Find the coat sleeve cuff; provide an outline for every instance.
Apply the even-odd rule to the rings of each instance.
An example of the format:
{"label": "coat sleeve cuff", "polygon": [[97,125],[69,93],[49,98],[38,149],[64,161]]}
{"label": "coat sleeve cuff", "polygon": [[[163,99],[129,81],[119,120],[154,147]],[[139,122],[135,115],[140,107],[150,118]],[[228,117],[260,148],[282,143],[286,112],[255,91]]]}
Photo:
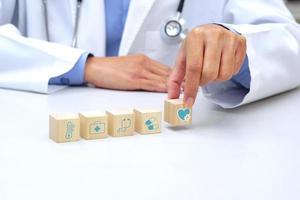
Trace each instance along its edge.
{"label": "coat sleeve cuff", "polygon": [[89,55],[89,53],[83,53],[76,63],[72,69],[64,74],[60,75],[61,76],[54,77],[49,80],[49,85],[83,85],[85,82],[84,78],[85,64],[87,59]]}
{"label": "coat sleeve cuff", "polygon": [[[247,94],[248,94],[250,90],[251,78],[248,56],[246,56],[245,60],[238,74],[232,77],[232,79],[230,80],[218,83],[213,83],[206,86],[202,88],[202,90],[205,96],[212,101],[212,102],[217,104],[224,108],[233,108],[239,106],[243,101]],[[221,26],[237,34],[241,34],[240,33],[231,27],[223,24],[215,24]]]}

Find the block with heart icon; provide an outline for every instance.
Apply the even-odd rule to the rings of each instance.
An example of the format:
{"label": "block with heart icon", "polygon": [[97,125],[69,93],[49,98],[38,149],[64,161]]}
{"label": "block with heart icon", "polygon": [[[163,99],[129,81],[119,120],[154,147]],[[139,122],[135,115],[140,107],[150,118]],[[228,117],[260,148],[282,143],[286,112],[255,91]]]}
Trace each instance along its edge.
{"label": "block with heart icon", "polygon": [[91,139],[100,139],[107,138],[108,136],[108,121],[107,116],[105,113],[97,112],[82,112],[79,114],[80,120],[80,135],[82,138],[90,140]]}
{"label": "block with heart icon", "polygon": [[49,119],[49,137],[54,141],[58,143],[69,142],[76,141],[80,140],[80,136],[79,132],[80,128],[79,118],[77,114],[50,114]]}
{"label": "block with heart icon", "polygon": [[184,104],[182,99],[170,99],[165,101],[164,110],[164,121],[165,121],[174,126],[177,126],[188,125],[192,123],[192,109],[184,107]]}
{"label": "block with heart icon", "polygon": [[114,110],[112,111],[106,111],[106,113],[108,116],[108,133],[110,136],[117,137],[126,136],[130,136],[134,135],[134,128],[135,118],[134,113],[133,111],[119,110]]}
{"label": "block with heart icon", "polygon": [[134,110],[135,116],[135,130],[137,133],[144,134],[148,134],[159,133],[161,132],[161,128],[162,112],[157,110],[143,109],[136,109]]}

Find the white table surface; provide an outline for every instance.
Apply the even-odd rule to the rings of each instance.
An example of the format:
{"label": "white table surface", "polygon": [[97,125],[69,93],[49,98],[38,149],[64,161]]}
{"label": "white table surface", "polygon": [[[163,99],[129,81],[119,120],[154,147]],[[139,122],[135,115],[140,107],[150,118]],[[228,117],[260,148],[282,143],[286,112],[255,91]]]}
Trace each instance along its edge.
{"label": "white table surface", "polygon": [[113,91],[90,88],[70,88],[48,96],[37,94],[0,89],[0,200],[108,200],[112,199],[139,200],[283,200],[300,200],[300,89],[253,104],[232,110],[224,110],[215,106],[200,96],[194,109],[193,125],[187,128],[170,128],[167,124],[163,124],[163,133],[155,135],[136,135],[132,137],[114,138],[90,141],[83,140],[74,143],[56,144],[48,138],[48,112],[72,112],[126,108],[153,108],[163,110],[163,102],[167,95],[154,93]]}

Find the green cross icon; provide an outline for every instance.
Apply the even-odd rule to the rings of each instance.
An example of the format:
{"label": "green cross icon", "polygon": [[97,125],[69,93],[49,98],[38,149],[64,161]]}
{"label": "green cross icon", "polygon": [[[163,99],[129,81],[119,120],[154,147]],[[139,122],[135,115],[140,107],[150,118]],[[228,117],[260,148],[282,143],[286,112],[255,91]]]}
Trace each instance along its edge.
{"label": "green cross icon", "polygon": [[98,132],[102,129],[98,126],[97,126],[93,129],[97,132]]}

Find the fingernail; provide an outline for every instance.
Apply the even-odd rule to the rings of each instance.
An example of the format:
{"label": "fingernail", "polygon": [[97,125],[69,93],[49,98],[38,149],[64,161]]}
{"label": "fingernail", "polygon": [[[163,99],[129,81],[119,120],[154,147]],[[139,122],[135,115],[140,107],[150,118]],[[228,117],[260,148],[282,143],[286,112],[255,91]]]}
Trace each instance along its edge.
{"label": "fingernail", "polygon": [[194,99],[192,97],[188,97],[190,98],[187,98],[184,104],[186,104],[184,106],[188,108],[192,108],[192,107],[194,103]]}

